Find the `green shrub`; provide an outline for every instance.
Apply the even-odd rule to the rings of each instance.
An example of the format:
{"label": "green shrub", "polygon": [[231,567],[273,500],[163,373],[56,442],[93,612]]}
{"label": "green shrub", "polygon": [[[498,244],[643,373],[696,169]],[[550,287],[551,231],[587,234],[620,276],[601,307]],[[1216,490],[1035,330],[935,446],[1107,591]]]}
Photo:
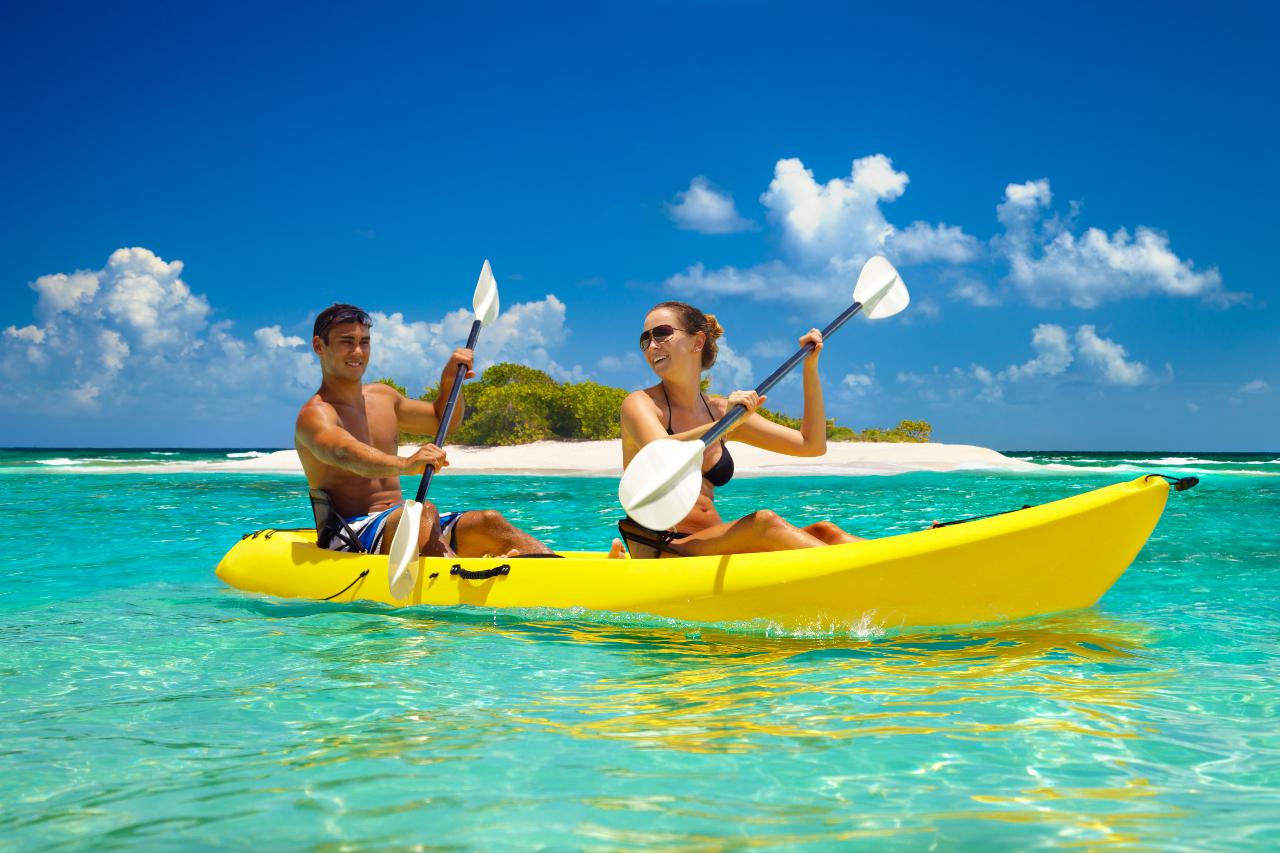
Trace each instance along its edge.
{"label": "green shrub", "polygon": [[562,392],[565,404],[572,417],[571,431],[569,437],[594,440],[620,438],[620,407],[628,392],[623,390],[588,381],[563,386]]}
{"label": "green shrub", "polygon": [[388,377],[384,377],[375,380],[375,384],[384,384],[396,390],[403,396],[408,396],[405,387],[398,384],[392,379]]}
{"label": "green shrub", "polygon": [[[628,391],[592,382],[560,383],[544,372],[521,364],[501,363],[490,367],[478,378],[463,385],[462,395],[466,405],[463,422],[449,437],[449,443],[485,446],[520,444],[549,439],[591,440],[615,439],[620,436],[620,407]],[[859,432],[828,419],[826,429],[829,441],[929,441],[931,428],[927,422],[905,420],[892,430],[872,428]],[[758,413],[772,421],[797,430],[801,427],[801,419],[761,408]],[[401,441],[408,443],[433,442],[435,437],[402,434]],[[429,402],[437,396],[439,389],[436,385],[427,388],[419,399]],[[388,378],[378,380],[404,393],[404,388]]]}

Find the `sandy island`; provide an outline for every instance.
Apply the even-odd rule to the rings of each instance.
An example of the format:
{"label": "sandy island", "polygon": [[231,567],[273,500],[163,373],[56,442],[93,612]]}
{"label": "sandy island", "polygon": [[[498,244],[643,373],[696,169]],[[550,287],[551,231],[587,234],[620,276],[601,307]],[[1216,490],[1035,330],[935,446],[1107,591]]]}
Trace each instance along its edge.
{"label": "sandy island", "polygon": [[[825,455],[811,459],[785,456],[729,441],[738,476],[886,475],[918,471],[942,472],[963,469],[1030,470],[1037,466],[983,447],[934,443],[893,443],[831,442]],[[510,447],[447,447],[450,474],[518,474],[617,477],[621,474],[620,440],[575,442],[545,441]],[[199,464],[199,470],[211,470],[268,473],[302,473],[298,457],[294,450],[284,450],[258,457]],[[400,447],[401,456],[414,452],[411,446]]]}

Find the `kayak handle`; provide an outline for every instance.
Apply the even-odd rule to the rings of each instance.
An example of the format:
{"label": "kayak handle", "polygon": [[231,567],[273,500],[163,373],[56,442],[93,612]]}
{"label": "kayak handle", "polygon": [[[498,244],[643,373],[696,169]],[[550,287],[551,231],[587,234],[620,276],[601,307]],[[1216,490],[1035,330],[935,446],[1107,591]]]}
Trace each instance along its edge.
{"label": "kayak handle", "polygon": [[511,568],[509,564],[502,564],[492,568],[475,571],[466,570],[458,564],[454,564],[450,570],[450,574],[464,579],[473,580],[483,580],[505,575],[509,574]]}
{"label": "kayak handle", "polygon": [[1188,490],[1194,487],[1200,482],[1198,477],[1191,477],[1175,478],[1171,476],[1163,474],[1148,474],[1145,478],[1156,477],[1161,477],[1167,480],[1173,487],[1175,491],[1179,492]]}

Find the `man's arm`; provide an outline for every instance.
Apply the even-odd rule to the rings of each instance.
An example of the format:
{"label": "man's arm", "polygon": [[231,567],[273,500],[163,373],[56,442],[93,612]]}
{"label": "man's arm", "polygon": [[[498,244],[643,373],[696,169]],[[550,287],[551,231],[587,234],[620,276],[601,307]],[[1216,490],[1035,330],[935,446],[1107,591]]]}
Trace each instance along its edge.
{"label": "man's arm", "polygon": [[294,437],[298,445],[305,448],[321,462],[371,479],[396,476],[409,473],[410,464],[413,460],[387,454],[358,440],[339,423],[336,413],[327,405],[306,405],[298,416]]}
{"label": "man's arm", "polygon": [[[454,351],[442,371],[437,397],[431,402],[410,399],[397,394],[397,425],[402,432],[424,435],[434,435],[438,432],[459,365],[466,366],[465,378],[474,377],[473,364],[473,352],[465,347]],[[460,394],[449,429],[453,431],[460,425],[465,407],[463,399]]]}

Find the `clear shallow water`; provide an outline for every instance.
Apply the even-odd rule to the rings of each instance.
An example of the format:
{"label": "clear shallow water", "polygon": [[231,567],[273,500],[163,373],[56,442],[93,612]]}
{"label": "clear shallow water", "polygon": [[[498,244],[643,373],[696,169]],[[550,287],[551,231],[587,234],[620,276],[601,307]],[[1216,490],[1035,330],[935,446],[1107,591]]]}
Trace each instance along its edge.
{"label": "clear shallow water", "polygon": [[[243,531],[308,523],[300,478],[251,474],[110,473],[111,464],[137,464],[131,453],[0,451],[0,542],[7,556],[0,566],[0,753],[0,847],[251,846],[407,845],[689,848],[862,844],[880,848],[1088,846],[1255,849],[1280,843],[1280,466],[1275,453],[1231,458],[1200,454],[1135,455],[1036,454],[1042,473],[736,480],[722,495],[727,514],[771,505],[799,522],[830,516],[865,536],[1054,498],[1126,478],[1119,463],[1172,473],[1193,469],[1264,473],[1209,473],[1195,491],[1174,495],[1147,549],[1096,609],[1034,621],[895,636],[792,636],[585,613],[402,610],[267,600],[224,588],[212,573],[217,560]],[[604,548],[617,513],[610,479],[443,477],[432,492],[444,506],[496,506],[562,548]]]}

